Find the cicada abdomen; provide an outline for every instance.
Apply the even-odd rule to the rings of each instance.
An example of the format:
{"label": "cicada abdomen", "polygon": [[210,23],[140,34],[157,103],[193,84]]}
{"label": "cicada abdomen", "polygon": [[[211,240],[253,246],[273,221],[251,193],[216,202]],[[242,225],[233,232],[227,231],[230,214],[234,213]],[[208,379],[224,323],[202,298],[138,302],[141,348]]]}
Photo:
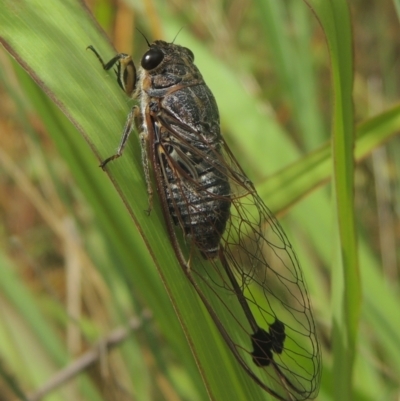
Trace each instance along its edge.
{"label": "cicada abdomen", "polygon": [[[157,151],[165,180],[164,184],[169,211],[175,224],[181,226],[185,235],[201,252],[205,258],[213,258],[218,256],[220,240],[229,217],[230,201],[230,184],[224,175],[212,165],[203,160],[191,157],[191,165],[187,164],[178,153],[179,144],[165,146],[165,144]],[[190,181],[182,179],[182,176],[190,178]],[[164,153],[165,151],[170,152],[167,157]],[[194,185],[191,180],[196,181]]]}
{"label": "cicada abdomen", "polygon": [[[321,357],[307,291],[296,255],[280,225],[265,205],[244,173],[221,136],[218,108],[214,98],[194,63],[194,55],[188,48],[156,40],[142,58],[138,77],[130,56],[120,53],[106,64],[90,45],[106,71],[116,64],[117,81],[127,94],[139,100],[140,107],[135,106],[129,115],[117,153],[104,161],[101,166],[120,156],[134,124],[140,134],[143,162],[151,208],[152,191],[149,171],[153,171],[170,239],[180,265],[201,299],[233,355],[249,376],[268,393],[281,400],[305,400],[316,396],[320,379]],[[178,226],[182,229],[188,249],[183,249],[175,231]],[[220,303],[227,313],[217,316],[213,304]],[[227,295],[237,300],[236,306],[223,299]]]}

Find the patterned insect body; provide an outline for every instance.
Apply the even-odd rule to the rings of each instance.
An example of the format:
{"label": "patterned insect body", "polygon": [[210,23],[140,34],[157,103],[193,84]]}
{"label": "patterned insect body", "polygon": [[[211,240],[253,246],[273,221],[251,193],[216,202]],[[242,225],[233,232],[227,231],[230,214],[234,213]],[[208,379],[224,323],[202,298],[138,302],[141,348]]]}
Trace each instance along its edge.
{"label": "patterned insect body", "polygon": [[160,189],[164,189],[170,213],[175,224],[179,224],[187,237],[193,241],[205,257],[210,258],[217,256],[220,240],[229,217],[230,199],[230,186],[223,165],[216,166],[215,153],[221,154],[222,139],[220,134],[218,109],[214,97],[193,62],[194,57],[192,52],[185,48],[160,41],[156,41],[142,61],[142,69],[139,80],[141,111],[143,117],[143,131],[147,133],[154,132],[155,137],[147,140],[154,145],[155,162],[161,167],[163,182]]}
{"label": "patterned insect body", "polygon": [[[188,48],[156,40],[142,58],[138,76],[132,58],[125,54],[118,54],[106,64],[93,47],[89,46],[107,71],[115,65],[118,83],[127,94],[139,100],[140,107],[134,106],[128,117],[117,153],[102,162],[101,167],[121,155],[134,125],[139,132],[144,170],[149,196],[149,211],[151,210],[153,189],[149,171],[153,172],[169,236],[177,258],[186,276],[199,296],[234,357],[250,377],[264,390],[280,400],[305,400],[317,396],[321,369],[321,357],[308,295],[297,258],[282,228],[260,198],[227,146],[220,133],[219,113],[215,99],[194,63],[194,55]],[[176,234],[176,227],[181,227],[189,250],[183,250]],[[222,293],[235,295],[240,312],[223,299]],[[221,316],[217,315],[211,302],[219,302],[226,312]]]}

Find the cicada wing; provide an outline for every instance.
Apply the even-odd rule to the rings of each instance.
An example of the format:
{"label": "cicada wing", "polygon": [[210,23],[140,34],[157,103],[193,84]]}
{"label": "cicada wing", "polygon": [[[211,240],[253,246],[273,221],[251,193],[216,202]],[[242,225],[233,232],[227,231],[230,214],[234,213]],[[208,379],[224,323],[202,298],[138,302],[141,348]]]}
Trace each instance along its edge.
{"label": "cicada wing", "polygon": [[[221,251],[234,276],[247,305],[250,309],[250,314],[243,309],[242,319],[231,315],[230,321],[225,323],[228,333],[241,332],[242,340],[230,338],[249,369],[266,387],[284,399],[304,400],[315,397],[318,391],[321,372],[321,356],[308,293],[299,262],[290,242],[279,223],[258,195],[229,150],[225,145],[224,165],[231,182],[231,202],[230,215],[221,243]],[[221,264],[213,263],[214,268],[220,270],[216,276],[222,278],[219,283],[208,280],[219,289],[223,287],[226,293],[237,294],[238,290],[221,270]],[[257,351],[261,352],[260,361],[256,359]],[[267,335],[258,336],[259,330]],[[282,326],[277,328],[278,321]],[[229,304],[224,303],[229,310]],[[278,339],[275,343],[274,336]]]}
{"label": "cicada wing", "polygon": [[280,225],[254,190],[247,195],[233,200],[230,218],[222,241],[225,257],[235,276],[258,327],[271,335],[258,337],[253,328],[246,333],[252,337],[252,347],[247,349],[252,357],[251,364],[261,365],[254,357],[255,351],[260,350],[264,355],[265,364],[253,368],[253,372],[261,376],[257,369],[263,371],[262,376],[282,385],[282,395],[288,391],[295,400],[307,399],[316,395],[320,377],[320,352],[308,294],[298,261],[292,247]]}
{"label": "cicada wing", "polygon": [[[186,272],[234,356],[250,377],[269,393],[280,400],[305,400],[313,397],[317,394],[320,375],[320,352],[308,294],[299,263],[290,243],[280,225],[259,196],[223,140],[213,147],[199,134],[196,139],[200,145],[194,146],[167,124],[161,126],[175,139],[159,145],[159,158],[167,196],[179,200],[169,204],[171,218],[167,219],[167,223],[183,227],[188,245],[186,252],[181,250],[186,258],[184,269],[190,265],[190,273]],[[207,251],[196,237],[195,226],[187,228],[188,215],[199,213],[204,207],[199,200],[202,193],[209,203],[221,204],[224,199],[231,204],[229,217],[221,237],[218,257],[207,257]],[[222,194],[206,189],[203,182],[200,186],[195,177],[199,160],[207,160],[208,168],[226,176],[230,184],[230,194]],[[209,225],[217,231],[222,228],[213,225],[215,220],[210,220]],[[171,175],[175,177],[171,186]],[[196,204],[191,203],[196,198]]]}

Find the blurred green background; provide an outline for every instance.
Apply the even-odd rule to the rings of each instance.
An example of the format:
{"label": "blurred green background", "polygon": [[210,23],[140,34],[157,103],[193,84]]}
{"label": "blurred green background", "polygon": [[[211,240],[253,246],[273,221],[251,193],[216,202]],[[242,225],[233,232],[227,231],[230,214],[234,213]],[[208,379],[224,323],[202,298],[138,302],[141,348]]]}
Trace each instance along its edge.
{"label": "blurred green background", "polygon": [[[116,149],[125,118],[133,102],[126,98],[116,83],[113,72],[105,73],[86,47],[92,43],[107,61],[116,51],[130,53],[137,65],[147,46],[136,27],[150,40],[163,39],[189,47],[219,106],[223,135],[268,206],[277,214],[300,259],[309,290],[323,355],[323,370],[319,400],[398,400],[400,396],[399,190],[400,114],[400,68],[399,1],[353,0],[348,8],[343,0],[321,5],[319,1],[279,0],[118,1],[104,0],[81,2],[74,0],[45,2],[0,0],[0,101],[0,400],[193,400],[272,399],[248,379],[233,360],[176,263],[165,232],[160,209],[157,203],[150,217],[146,216],[147,198],[138,142],[133,134],[123,158],[109,167],[109,176],[96,166]],[[356,166],[353,172],[351,154],[354,137]],[[337,185],[333,191],[330,179],[335,174]],[[358,242],[352,242],[354,226]]]}

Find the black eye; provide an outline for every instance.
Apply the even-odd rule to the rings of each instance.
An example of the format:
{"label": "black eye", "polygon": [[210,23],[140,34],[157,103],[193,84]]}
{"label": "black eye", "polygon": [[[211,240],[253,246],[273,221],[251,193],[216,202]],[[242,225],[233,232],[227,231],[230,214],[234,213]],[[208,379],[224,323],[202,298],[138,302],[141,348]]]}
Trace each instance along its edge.
{"label": "black eye", "polygon": [[164,54],[160,49],[156,48],[152,48],[146,52],[143,57],[141,61],[141,66],[146,70],[150,70],[155,68],[160,65],[164,57]]}

